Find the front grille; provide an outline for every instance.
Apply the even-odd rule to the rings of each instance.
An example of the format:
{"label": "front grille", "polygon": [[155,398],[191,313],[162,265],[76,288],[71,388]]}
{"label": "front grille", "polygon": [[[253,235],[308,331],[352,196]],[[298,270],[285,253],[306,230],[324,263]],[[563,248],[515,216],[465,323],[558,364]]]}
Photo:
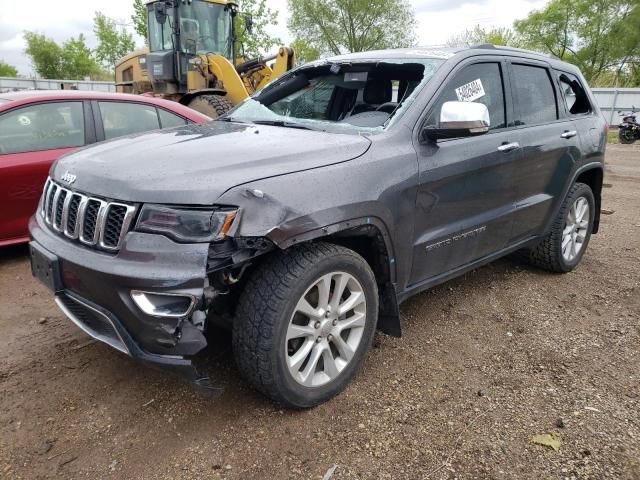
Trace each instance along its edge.
{"label": "front grille", "polygon": [[41,209],[41,213],[46,223],[55,231],[73,240],[77,240],[86,245],[112,251],[118,251],[135,215],[136,206],[115,202],[111,202],[72,191],[61,186],[50,179],[45,184]]}

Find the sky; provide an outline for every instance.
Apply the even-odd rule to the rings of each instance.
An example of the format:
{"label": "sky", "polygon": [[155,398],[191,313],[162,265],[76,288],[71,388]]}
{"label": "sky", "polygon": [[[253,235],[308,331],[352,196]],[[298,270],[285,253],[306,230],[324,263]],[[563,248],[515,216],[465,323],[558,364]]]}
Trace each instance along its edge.
{"label": "sky", "polygon": [[[57,1],[45,0],[0,0],[0,59],[16,67],[21,75],[30,76],[34,73],[28,57],[23,53],[26,48],[22,33],[26,31],[36,31],[44,34],[60,43],[71,37],[76,37],[81,33],[85,35],[88,45],[93,48],[97,45],[93,31],[93,20],[95,11],[99,11],[125,25],[133,31],[130,18],[133,11],[133,0],[61,0]],[[422,46],[442,44],[453,35],[478,24],[482,26],[511,26],[514,20],[525,17],[531,10],[542,7],[546,0],[478,0],[474,1],[436,0],[410,0],[416,14],[418,43]],[[292,40],[286,26],[288,16],[287,0],[267,0],[269,7],[278,11],[278,25],[271,28],[271,34],[278,37],[286,44]],[[142,45],[144,39],[136,37],[137,43]]]}

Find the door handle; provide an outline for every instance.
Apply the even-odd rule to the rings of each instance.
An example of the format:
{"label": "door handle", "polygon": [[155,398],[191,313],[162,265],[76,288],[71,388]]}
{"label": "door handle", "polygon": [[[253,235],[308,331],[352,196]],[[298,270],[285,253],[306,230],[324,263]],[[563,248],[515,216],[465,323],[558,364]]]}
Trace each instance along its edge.
{"label": "door handle", "polygon": [[574,130],[570,131],[566,130],[568,131],[564,131],[561,135],[561,138],[568,139],[573,137],[577,135],[577,131]]}
{"label": "door handle", "polygon": [[504,143],[498,147],[498,151],[503,152],[508,152],[516,149],[520,147],[519,143],[517,142],[513,142],[509,143]]}

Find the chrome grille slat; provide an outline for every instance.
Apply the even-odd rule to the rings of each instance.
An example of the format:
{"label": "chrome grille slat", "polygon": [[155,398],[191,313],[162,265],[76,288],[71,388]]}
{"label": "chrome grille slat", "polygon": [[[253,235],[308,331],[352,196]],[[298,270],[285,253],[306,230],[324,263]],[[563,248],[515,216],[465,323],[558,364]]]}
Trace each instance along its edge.
{"label": "chrome grille slat", "polygon": [[65,189],[58,187],[55,192],[53,199],[51,211],[51,222],[53,227],[55,231],[60,231],[57,224],[58,216],[58,204],[60,200],[61,195]]}
{"label": "chrome grille slat", "polygon": [[46,205],[45,220],[46,218],[47,223],[51,224],[51,216],[54,203],[54,199],[57,189],[58,191],[58,186],[52,182],[51,186],[47,194]]}
{"label": "chrome grille slat", "polygon": [[68,208],[66,212],[66,217],[63,222],[65,235],[70,238],[74,239],[78,239],[78,226],[80,222],[79,212],[80,214],[80,207],[85,196],[80,194],[74,193],[68,197],[70,197]]}
{"label": "chrome grille slat", "polygon": [[84,195],[63,187],[48,178],[44,187],[41,214],[48,226],[54,231],[59,233],[72,240],[78,240],[85,245],[111,251],[119,250],[135,216],[136,206],[118,202],[111,202],[98,198]]}
{"label": "chrome grille slat", "polygon": [[48,195],[47,195],[50,188],[51,188],[52,182],[50,179],[47,179],[44,186],[43,191],[41,206],[41,213],[44,218],[45,215]]}
{"label": "chrome grille slat", "polygon": [[59,189],[57,193],[57,198],[54,204],[53,221],[53,226],[56,231],[61,232],[63,231],[64,220],[65,212],[65,208],[67,205],[67,197],[69,197],[69,191],[64,189]]}

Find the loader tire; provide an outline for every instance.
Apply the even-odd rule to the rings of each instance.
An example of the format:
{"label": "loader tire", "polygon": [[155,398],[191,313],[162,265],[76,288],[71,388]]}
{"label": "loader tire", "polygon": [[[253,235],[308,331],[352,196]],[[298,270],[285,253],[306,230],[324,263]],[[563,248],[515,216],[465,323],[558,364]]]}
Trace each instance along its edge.
{"label": "loader tire", "polygon": [[231,109],[234,105],[226,98],[219,95],[200,95],[191,100],[187,106],[214,119],[218,118]]}

